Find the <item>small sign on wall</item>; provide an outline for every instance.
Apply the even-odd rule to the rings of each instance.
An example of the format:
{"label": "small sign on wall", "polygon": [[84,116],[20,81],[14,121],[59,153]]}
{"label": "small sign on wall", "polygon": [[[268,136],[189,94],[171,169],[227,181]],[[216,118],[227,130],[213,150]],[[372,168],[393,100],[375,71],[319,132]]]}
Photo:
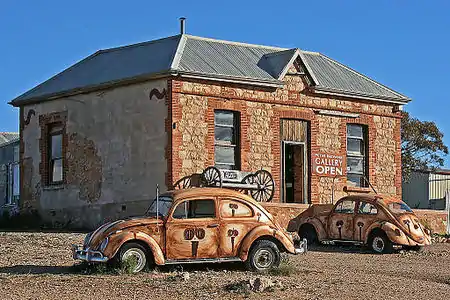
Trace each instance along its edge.
{"label": "small sign on wall", "polygon": [[312,153],[312,168],[313,174],[316,174],[320,176],[334,177],[339,176],[345,176],[344,159],[343,155],[337,155],[325,153]]}

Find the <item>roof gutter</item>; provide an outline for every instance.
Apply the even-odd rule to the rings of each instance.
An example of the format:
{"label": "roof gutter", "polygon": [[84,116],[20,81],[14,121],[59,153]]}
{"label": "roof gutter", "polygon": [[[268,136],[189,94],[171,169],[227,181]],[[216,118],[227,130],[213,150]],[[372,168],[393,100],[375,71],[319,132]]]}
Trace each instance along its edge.
{"label": "roof gutter", "polygon": [[193,72],[179,71],[173,73],[173,75],[178,75],[182,77],[196,79],[209,80],[214,81],[234,83],[238,84],[251,85],[265,87],[276,88],[280,88],[284,86],[284,82],[277,80],[261,80],[244,77],[224,76],[213,74],[201,74]]}
{"label": "roof gutter", "polygon": [[27,99],[20,100],[19,97],[7,103],[15,107],[18,107],[26,105],[33,104],[40,102],[48,101],[64,97],[87,93],[99,90],[107,89],[112,87],[142,82],[149,80],[164,78],[169,77],[171,74],[170,69],[162,72],[156,73],[149,75],[141,75],[121,80],[111,81],[99,84],[78,88],[73,89],[61,92],[53,93]]}
{"label": "roof gutter", "polygon": [[312,88],[313,92],[318,94],[338,96],[360,99],[390,103],[401,105],[403,105],[411,101],[410,97],[403,100],[397,99],[399,98],[381,97],[376,97],[364,94],[362,94],[346,91],[342,91],[331,89],[329,89],[321,87],[313,86]]}

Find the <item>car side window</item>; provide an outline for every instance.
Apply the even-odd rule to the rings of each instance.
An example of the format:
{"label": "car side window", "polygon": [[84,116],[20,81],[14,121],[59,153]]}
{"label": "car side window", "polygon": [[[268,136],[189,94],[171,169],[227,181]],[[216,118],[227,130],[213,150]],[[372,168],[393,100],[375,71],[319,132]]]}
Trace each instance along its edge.
{"label": "car side window", "polygon": [[251,217],[253,216],[253,212],[252,208],[248,205],[240,201],[230,200],[226,199],[228,200],[224,200],[220,201],[220,213],[223,218],[245,217]]}
{"label": "car side window", "polygon": [[215,213],[215,204],[214,200],[188,200],[180,203],[175,209],[172,215],[173,218],[178,219],[184,219],[205,218],[214,218],[216,214]]}
{"label": "car side window", "polygon": [[375,205],[372,204],[367,202],[360,202],[358,212],[358,214],[372,215],[376,215],[378,212],[378,211]]}
{"label": "car side window", "polygon": [[335,213],[348,214],[353,214],[355,210],[355,201],[348,200],[344,200],[337,205],[334,211]]}

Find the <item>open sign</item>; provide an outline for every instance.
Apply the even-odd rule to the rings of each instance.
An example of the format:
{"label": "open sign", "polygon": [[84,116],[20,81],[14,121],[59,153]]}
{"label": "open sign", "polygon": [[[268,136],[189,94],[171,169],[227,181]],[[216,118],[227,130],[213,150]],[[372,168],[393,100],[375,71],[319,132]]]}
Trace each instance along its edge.
{"label": "open sign", "polygon": [[343,155],[338,155],[323,153],[314,153],[312,156],[313,173],[321,176],[334,177],[341,176],[345,176],[344,159]]}

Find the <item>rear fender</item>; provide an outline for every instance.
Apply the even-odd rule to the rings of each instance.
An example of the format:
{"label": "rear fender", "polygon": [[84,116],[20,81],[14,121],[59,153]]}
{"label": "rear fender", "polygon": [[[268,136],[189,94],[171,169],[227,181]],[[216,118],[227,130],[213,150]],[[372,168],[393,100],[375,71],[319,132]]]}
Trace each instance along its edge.
{"label": "rear fender", "polygon": [[316,232],[318,240],[321,241],[325,240],[328,237],[327,232],[322,223],[319,219],[315,218],[308,218],[300,225],[301,226],[297,229],[300,230],[300,227],[305,224],[309,224],[313,226]]}
{"label": "rear fender", "polygon": [[247,234],[242,242],[239,253],[239,257],[244,261],[247,260],[250,249],[254,242],[259,238],[265,236],[269,236],[275,239],[282,244],[286,251],[293,254],[295,253],[295,249],[292,241],[285,233],[278,229],[267,225],[263,225],[255,228]]}
{"label": "rear fender", "polygon": [[114,257],[124,243],[135,240],[143,242],[149,247],[153,255],[154,260],[157,265],[165,265],[165,260],[164,255],[160,247],[154,238],[145,233],[138,231],[139,232],[134,232],[126,231],[128,232],[123,232],[109,236],[110,240],[104,252],[105,255],[110,258]]}

